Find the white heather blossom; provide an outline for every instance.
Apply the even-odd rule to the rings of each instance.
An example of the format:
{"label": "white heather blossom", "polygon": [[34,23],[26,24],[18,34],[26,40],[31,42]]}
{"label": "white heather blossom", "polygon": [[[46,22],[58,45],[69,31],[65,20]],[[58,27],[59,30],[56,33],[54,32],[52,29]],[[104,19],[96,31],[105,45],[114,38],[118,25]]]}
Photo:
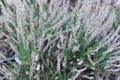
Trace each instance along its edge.
{"label": "white heather blossom", "polygon": [[32,52],[31,56],[33,60],[34,61],[38,61],[39,59],[39,55],[37,53],[33,52]]}
{"label": "white heather blossom", "polygon": [[36,71],[39,71],[40,69],[40,64],[38,64],[36,68]]}
{"label": "white heather blossom", "polygon": [[[117,17],[115,9],[120,7],[120,0],[77,0],[75,4],[75,6],[71,5],[71,0],[15,0],[2,0],[5,2],[6,6],[2,5],[2,12],[3,14],[0,20],[2,20],[0,23],[0,28],[1,30],[1,25],[6,28],[10,35],[6,36],[9,38],[10,46],[16,51],[16,55],[19,57],[18,55],[22,55],[23,59],[15,58],[15,60],[18,64],[19,69],[15,71],[19,73],[20,74],[24,74],[19,72],[21,69],[22,65],[24,66],[28,65],[30,69],[25,71],[25,74],[30,77],[31,80],[32,76],[34,79],[38,78],[38,80],[41,79],[41,76],[50,75],[49,78],[52,75],[54,75],[54,71],[56,71],[55,76],[57,75],[56,79],[60,79],[59,78],[58,72],[59,73],[64,70],[68,70],[67,74],[69,75],[70,73],[70,76],[65,76],[70,80],[76,80],[80,76],[90,79],[94,78],[82,73],[89,67],[93,70],[93,69],[99,73],[102,69],[98,71],[98,67],[95,67],[103,63],[102,67],[109,73],[116,73],[120,74],[119,72],[120,70],[120,24],[116,25],[116,17]],[[4,72],[4,74],[10,77],[10,71],[12,70],[7,69],[4,71],[0,66],[0,71]],[[46,72],[45,73],[45,75],[42,75],[38,76],[38,75],[40,71]],[[108,60],[106,62],[106,57],[110,56]],[[15,9],[11,10],[12,6]],[[92,64],[92,67],[88,66]],[[95,56],[100,56],[101,57],[97,57]],[[118,20],[118,24],[120,21]],[[80,69],[76,68],[80,67]],[[101,50],[104,49],[106,50]]]}

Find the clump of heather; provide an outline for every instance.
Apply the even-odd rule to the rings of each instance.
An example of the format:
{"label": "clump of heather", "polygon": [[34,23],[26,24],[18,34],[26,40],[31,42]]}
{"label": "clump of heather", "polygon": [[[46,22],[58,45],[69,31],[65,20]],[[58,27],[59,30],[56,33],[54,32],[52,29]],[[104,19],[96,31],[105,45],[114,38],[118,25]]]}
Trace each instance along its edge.
{"label": "clump of heather", "polygon": [[112,72],[118,74],[120,70],[120,58],[119,60],[120,54],[120,33],[119,18],[117,17],[119,12],[119,5],[116,0],[114,3],[112,0],[108,0],[104,1],[100,0],[96,0],[92,1],[88,0],[76,0],[73,6],[71,0],[49,0],[51,1],[43,0],[2,0],[2,11],[3,15],[2,16],[3,28],[6,28],[9,33],[8,37],[11,47],[15,50],[17,58],[15,59],[18,64],[13,65],[8,67],[7,69],[11,75],[5,74],[6,78],[13,80],[14,79],[18,79],[41,80],[74,80],[83,78],[100,80],[100,75],[104,75],[109,74]]}

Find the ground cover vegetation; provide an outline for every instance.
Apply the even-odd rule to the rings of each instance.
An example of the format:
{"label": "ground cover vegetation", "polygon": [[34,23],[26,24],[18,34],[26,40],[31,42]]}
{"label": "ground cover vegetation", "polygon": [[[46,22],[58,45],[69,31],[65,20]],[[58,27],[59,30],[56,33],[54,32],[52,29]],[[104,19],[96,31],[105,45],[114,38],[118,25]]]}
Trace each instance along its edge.
{"label": "ground cover vegetation", "polygon": [[83,79],[96,80],[100,80],[106,77],[106,80],[109,76],[109,74],[113,73],[117,75],[120,74],[120,28],[119,23],[120,25],[120,19],[119,15],[120,15],[119,1],[112,2],[115,0],[76,0],[74,3],[68,0],[0,0],[2,12],[1,21],[1,28],[5,28],[9,34],[6,35],[3,30],[3,34],[8,38],[9,43],[11,47],[15,52],[15,59],[16,63],[9,61],[0,68],[0,72],[6,79],[11,80],[78,80]]}

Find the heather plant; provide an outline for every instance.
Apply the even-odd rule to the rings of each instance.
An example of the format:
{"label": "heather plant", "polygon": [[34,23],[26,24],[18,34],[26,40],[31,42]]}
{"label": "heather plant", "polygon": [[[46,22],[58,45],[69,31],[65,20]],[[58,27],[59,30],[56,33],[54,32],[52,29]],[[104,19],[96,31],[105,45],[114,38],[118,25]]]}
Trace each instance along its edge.
{"label": "heather plant", "polygon": [[[1,0],[2,6],[2,14],[3,12],[2,18],[3,22],[2,27],[6,29],[9,33],[9,35],[5,35],[8,37],[10,45],[14,50],[16,52],[15,56],[16,56],[15,60],[17,63],[15,64],[10,62],[10,64],[4,64],[4,67],[0,69],[2,75],[4,75],[7,79],[16,80],[22,80],[26,79],[31,80],[74,80],[83,78],[94,79],[99,80],[101,74],[103,76],[112,72],[119,74],[120,68],[120,58],[119,60],[120,54],[120,29],[118,17],[119,13],[119,8],[117,4],[116,5],[117,1],[114,3],[117,8],[114,8],[111,4],[111,0],[107,0],[102,2],[101,0],[96,0],[92,1],[88,0],[77,0],[74,4],[76,6],[72,6],[70,0],[49,0],[51,1],[43,0]],[[5,36],[4,32],[3,33]]]}

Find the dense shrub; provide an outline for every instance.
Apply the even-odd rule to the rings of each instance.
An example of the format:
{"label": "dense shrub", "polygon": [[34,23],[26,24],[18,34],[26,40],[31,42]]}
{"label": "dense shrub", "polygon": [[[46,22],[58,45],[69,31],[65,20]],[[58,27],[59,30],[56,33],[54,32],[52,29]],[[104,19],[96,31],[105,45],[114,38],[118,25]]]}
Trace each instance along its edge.
{"label": "dense shrub", "polygon": [[120,71],[119,65],[120,49],[120,29],[119,22],[116,16],[119,11],[111,5],[111,0],[100,2],[102,0],[93,0],[95,1],[87,0],[78,0],[78,2],[74,3],[76,6],[72,6],[69,0],[50,0],[49,2],[46,0],[2,0],[2,10],[3,14],[2,17],[3,23],[3,27],[5,27],[9,33],[7,36],[9,39],[11,47],[15,50],[17,58],[16,60],[18,64],[12,65],[9,64],[7,70],[10,74],[5,73],[7,72],[2,71],[7,78],[13,80],[27,80],[25,79],[32,80],[75,80],[79,78],[87,78],[91,79],[95,78],[98,80],[100,75],[106,75],[106,73],[116,72]]}

